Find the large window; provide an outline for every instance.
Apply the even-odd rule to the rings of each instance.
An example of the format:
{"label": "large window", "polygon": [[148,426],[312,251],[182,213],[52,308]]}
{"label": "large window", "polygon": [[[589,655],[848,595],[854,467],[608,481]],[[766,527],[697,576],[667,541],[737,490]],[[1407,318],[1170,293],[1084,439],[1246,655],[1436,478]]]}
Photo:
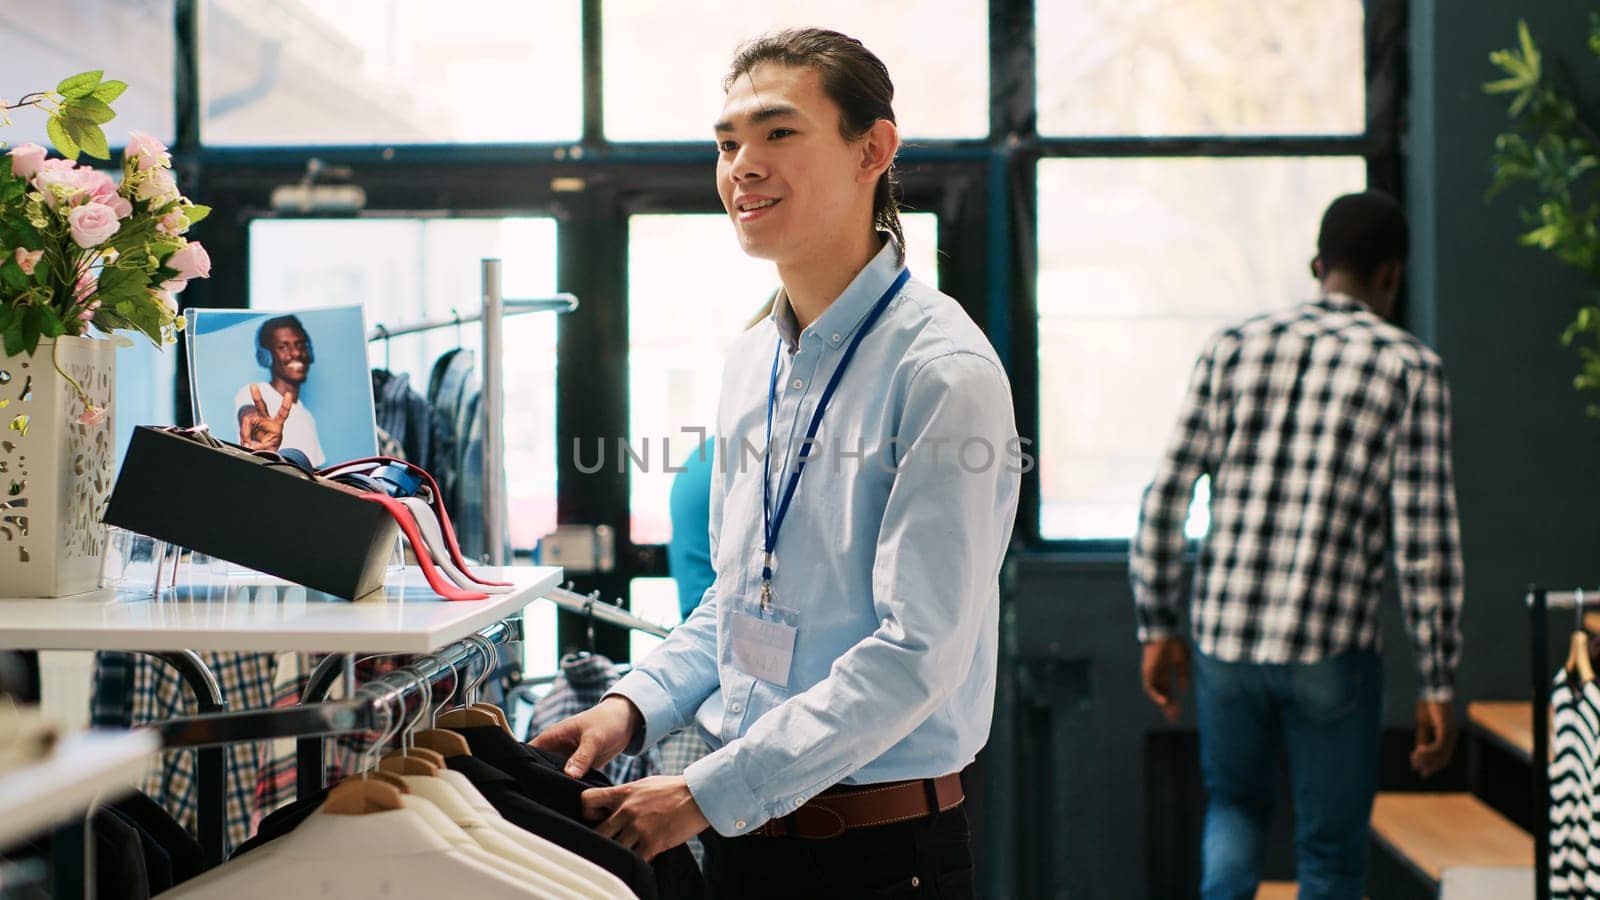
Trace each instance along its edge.
{"label": "large window", "polygon": [[[1049,159],[1039,163],[1039,384],[1041,433],[1041,532],[1045,537],[1069,539],[1125,538],[1133,532],[1141,489],[1149,480],[1174,424],[1193,361],[1204,340],[1225,323],[1316,296],[1309,269],[1320,211],[1336,195],[1364,188],[1366,176],[1361,158],[1187,158],[1108,160]],[[1192,519],[1191,534],[1203,533],[1204,520]]]}
{"label": "large window", "polygon": [[[1363,0],[1284,0],[1267,4],[1235,0],[1037,0],[1037,124],[1045,152],[1036,167],[1039,536],[1049,540],[1126,540],[1136,527],[1139,501],[1168,442],[1197,352],[1217,329],[1256,314],[1312,299],[1319,289],[1309,271],[1320,213],[1335,196],[1367,187],[1368,105]],[[1187,526],[1192,538],[1206,533],[1206,483],[1202,478]]]}
{"label": "large window", "polygon": [[424,0],[205,0],[202,38],[203,140],[210,145],[309,145],[552,142],[576,139],[581,132],[580,0],[480,0],[452,9]]}
{"label": "large window", "polygon": [[1101,136],[1300,134],[1359,134],[1364,131],[1363,0],[1037,0],[1038,127],[1041,134]]}
{"label": "large window", "polygon": [[910,138],[982,138],[988,133],[988,33],[986,4],[980,0],[823,0],[698,0],[689,4],[656,0],[606,0],[603,7],[605,135],[619,141],[712,141],[711,129],[722,102],[720,84],[739,42],[782,27],[809,26],[832,28],[858,39],[883,60],[895,82],[895,113],[903,136]]}
{"label": "large window", "polygon": [[[121,80],[130,86],[115,102],[117,118],[103,127],[111,147],[122,147],[130,130],[145,132],[171,143],[175,133],[174,68],[175,51],[174,0],[105,0],[97,2],[0,3],[0,96],[14,103],[29,92],[53,90],[63,78],[81,71],[104,70],[106,80]],[[14,126],[4,131],[3,140],[8,143],[34,142],[48,147],[44,113],[33,110],[13,111]]]}

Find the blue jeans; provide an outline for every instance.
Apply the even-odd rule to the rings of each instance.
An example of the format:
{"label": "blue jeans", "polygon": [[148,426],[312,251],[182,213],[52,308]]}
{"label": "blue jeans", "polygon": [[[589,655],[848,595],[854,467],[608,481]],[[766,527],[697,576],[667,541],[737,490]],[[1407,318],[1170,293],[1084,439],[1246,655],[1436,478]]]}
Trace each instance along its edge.
{"label": "blue jeans", "polygon": [[1279,747],[1287,751],[1294,811],[1300,900],[1360,900],[1364,891],[1370,816],[1379,770],[1383,668],[1376,652],[1349,652],[1311,665],[1230,663],[1195,653],[1195,682],[1202,771],[1208,798],[1204,829],[1202,897],[1206,900],[1251,900],[1257,891],[1275,806]]}

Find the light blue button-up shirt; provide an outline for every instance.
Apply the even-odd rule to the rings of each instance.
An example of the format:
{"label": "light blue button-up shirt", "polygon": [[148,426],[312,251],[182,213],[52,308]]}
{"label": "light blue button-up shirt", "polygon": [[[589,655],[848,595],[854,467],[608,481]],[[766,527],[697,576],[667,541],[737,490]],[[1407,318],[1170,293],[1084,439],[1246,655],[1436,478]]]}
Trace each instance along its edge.
{"label": "light blue button-up shirt", "polygon": [[769,383],[774,350],[781,344],[771,457],[774,505],[799,451],[818,399],[867,313],[899,273],[898,251],[891,240],[811,326],[801,332],[783,296],[770,319],[747,331],[732,347],[723,375],[709,531],[717,578],[692,616],[612,690],[636,704],[645,722],[628,751],[635,752],[696,721],[715,750],[685,771],[689,788],[711,825],[722,835],[738,835],[791,812],[834,783],[864,784],[945,775],[965,768],[988,739],[995,687],[999,572],[1012,531],[1023,464],[1008,380],[988,340],[954,300],[912,277],[865,336],[827,408],[776,548],[771,603],[798,613],[798,631],[787,685],[758,680],[735,665],[729,644],[732,613],[759,605],[763,546],[762,471]]}

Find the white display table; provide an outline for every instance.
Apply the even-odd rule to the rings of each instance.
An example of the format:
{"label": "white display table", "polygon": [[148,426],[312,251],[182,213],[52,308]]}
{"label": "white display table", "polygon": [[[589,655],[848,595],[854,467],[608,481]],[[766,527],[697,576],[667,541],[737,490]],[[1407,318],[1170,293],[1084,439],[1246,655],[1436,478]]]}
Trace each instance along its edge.
{"label": "white display table", "polygon": [[427,653],[518,612],[560,584],[562,568],[536,566],[474,569],[485,578],[516,583],[516,590],[477,601],[446,601],[433,593],[414,566],[396,573],[383,592],[354,603],[259,574],[214,574],[203,570],[181,573],[178,588],[159,600],[119,594],[109,589],[61,599],[0,599],[0,649],[70,650]]}

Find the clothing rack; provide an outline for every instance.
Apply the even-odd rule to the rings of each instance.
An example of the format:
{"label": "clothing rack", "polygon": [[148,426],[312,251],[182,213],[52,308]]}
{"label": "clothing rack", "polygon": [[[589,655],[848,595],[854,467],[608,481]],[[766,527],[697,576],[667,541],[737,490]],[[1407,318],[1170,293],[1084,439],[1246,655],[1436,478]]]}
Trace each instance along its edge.
{"label": "clothing rack", "polygon": [[1534,831],[1535,850],[1534,869],[1536,900],[1550,900],[1550,827],[1549,740],[1549,697],[1552,672],[1550,668],[1548,611],[1553,610],[1574,610],[1578,627],[1582,627],[1583,611],[1590,597],[1600,605],[1600,589],[1551,591],[1531,584],[1525,599],[1530,612],[1533,752],[1531,762],[1534,779],[1535,808],[1544,810],[1542,825]]}
{"label": "clothing rack", "polygon": [[578,309],[579,300],[571,293],[559,293],[550,298],[505,299],[502,290],[502,260],[494,258],[481,259],[481,312],[395,326],[375,325],[366,338],[371,342],[473,322],[483,322],[482,337],[483,370],[480,409],[483,420],[483,483],[485,487],[483,510],[488,564],[507,565],[508,510],[504,460],[504,435],[499,423],[503,421],[504,402],[503,343],[503,320],[506,316],[545,311],[569,313]]}
{"label": "clothing rack", "polygon": [[[494,647],[523,639],[522,619],[508,618],[492,624],[467,637],[357,688],[349,699],[320,703],[335,679],[323,676],[327,684],[314,697],[309,687],[301,705],[234,712],[221,711],[220,701],[209,704],[201,694],[201,714],[154,723],[150,727],[160,735],[163,749],[198,748],[196,764],[198,838],[211,866],[222,862],[223,824],[225,820],[225,759],[222,746],[238,742],[300,737],[297,766],[299,796],[306,797],[322,788],[323,738],[332,735],[387,730],[395,721],[403,721],[406,709],[426,692],[431,703],[441,680],[449,676],[450,695],[472,693],[459,689],[472,677],[474,690],[495,666]],[[329,663],[335,678],[350,658],[337,653],[326,658],[312,679]],[[476,677],[470,673],[475,661],[481,666]],[[180,674],[189,677],[189,667],[180,666]]]}

